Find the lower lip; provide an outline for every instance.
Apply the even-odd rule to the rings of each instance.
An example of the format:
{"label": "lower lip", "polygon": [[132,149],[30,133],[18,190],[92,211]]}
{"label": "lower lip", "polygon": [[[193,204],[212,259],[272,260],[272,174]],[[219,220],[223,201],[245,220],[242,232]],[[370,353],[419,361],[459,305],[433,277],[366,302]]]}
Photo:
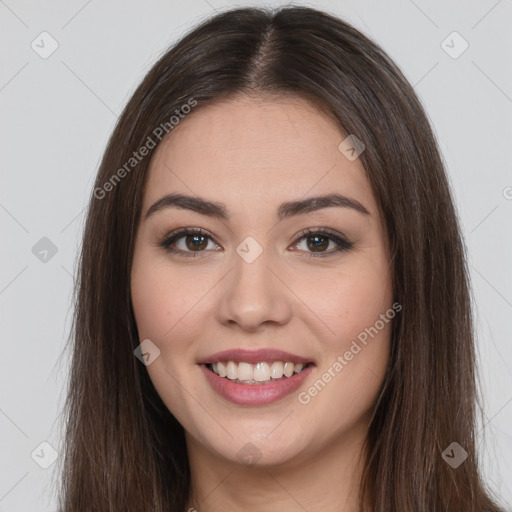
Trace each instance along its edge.
{"label": "lower lip", "polygon": [[313,365],[307,367],[300,373],[281,380],[271,381],[267,384],[237,384],[227,378],[221,377],[210,370],[203,363],[200,366],[208,381],[214,390],[224,398],[236,404],[253,406],[270,404],[281,399],[297,390],[306,378],[311,372]]}

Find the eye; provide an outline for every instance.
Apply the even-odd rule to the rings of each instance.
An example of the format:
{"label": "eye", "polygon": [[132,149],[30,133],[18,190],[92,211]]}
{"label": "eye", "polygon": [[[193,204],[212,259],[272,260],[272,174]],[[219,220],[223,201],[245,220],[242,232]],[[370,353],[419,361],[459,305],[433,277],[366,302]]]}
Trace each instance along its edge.
{"label": "eye", "polygon": [[[343,236],[322,228],[309,228],[299,233],[297,242],[295,242],[294,247],[299,247],[305,240],[306,244],[305,248],[299,248],[300,251],[304,251],[306,256],[313,257],[326,257],[345,251],[352,249],[353,243],[350,242]],[[184,228],[167,236],[158,245],[163,248],[168,252],[189,257],[196,257],[197,254],[205,252],[208,248],[210,241],[214,246],[214,250],[220,247],[213,240],[211,235],[203,229],[197,228]],[[332,243],[335,247],[330,250],[326,251]]]}
{"label": "eye", "polygon": [[[295,247],[298,247],[304,240],[306,243],[306,256],[313,257],[328,257],[340,252],[347,251],[353,248],[353,243],[349,241],[343,236],[322,228],[308,228],[300,233],[298,242],[296,242]],[[335,247],[329,251],[325,251],[332,242]],[[311,253],[307,253],[310,249]]]}
{"label": "eye", "polygon": [[[162,240],[158,245],[162,247],[168,252],[183,255],[189,257],[196,257],[196,254],[203,252],[208,248],[208,239],[213,242],[211,235],[207,232],[198,228],[186,228],[171,234]],[[179,247],[181,239],[185,242]],[[213,244],[217,247],[219,245]]]}

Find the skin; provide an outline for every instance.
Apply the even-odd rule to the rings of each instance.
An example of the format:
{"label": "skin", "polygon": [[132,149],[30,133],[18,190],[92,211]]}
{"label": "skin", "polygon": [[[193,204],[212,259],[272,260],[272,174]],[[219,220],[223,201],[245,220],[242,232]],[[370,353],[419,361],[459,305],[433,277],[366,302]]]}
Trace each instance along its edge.
{"label": "skin", "polygon": [[[136,238],[131,281],[132,299],[140,340],[148,338],[160,349],[160,355],[146,368],[160,397],[185,428],[194,494],[189,504],[200,512],[227,510],[261,511],[358,511],[357,496],[361,454],[373,406],[383,379],[389,356],[391,323],[387,323],[307,405],[299,403],[298,393],[307,390],[348,350],[358,334],[374,324],[392,305],[392,281],[387,238],[376,201],[359,158],[351,162],[337,147],[347,135],[308,102],[290,96],[286,98],[241,97],[199,108],[182,121],[160,145],[152,160],[144,193],[142,215]],[[218,395],[210,386],[197,362],[218,351],[240,347],[249,349],[278,348],[310,359],[317,364],[299,390],[270,405],[248,406],[235,405]],[[370,212],[366,215],[350,208],[331,207],[277,221],[276,210],[281,203],[335,192],[356,200]],[[230,220],[220,220],[184,209],[165,208],[144,219],[149,207],[167,193],[181,193],[223,203],[231,214]],[[169,253],[157,243],[178,228],[202,228],[210,233],[200,254],[190,257]],[[306,238],[297,237],[304,228],[326,228],[345,235],[353,244],[353,248],[321,258]],[[236,247],[249,235],[264,249],[261,255],[250,265],[236,253]],[[257,447],[260,457],[254,465],[245,465],[237,454],[249,441]],[[184,236],[173,246],[192,253],[191,245]],[[333,240],[319,250],[328,253],[337,245]]]}

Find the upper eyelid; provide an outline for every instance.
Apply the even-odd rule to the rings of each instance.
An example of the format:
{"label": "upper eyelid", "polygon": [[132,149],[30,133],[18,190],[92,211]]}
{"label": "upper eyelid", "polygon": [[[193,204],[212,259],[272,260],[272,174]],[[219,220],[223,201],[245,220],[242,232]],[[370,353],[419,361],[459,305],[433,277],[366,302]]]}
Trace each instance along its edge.
{"label": "upper eyelid", "polygon": [[[168,233],[164,235],[163,239],[168,239],[172,237],[179,236],[185,236],[188,234],[198,234],[210,237],[211,239],[216,240],[216,237],[207,230],[203,228],[197,228],[192,227],[188,228],[179,228]],[[331,228],[323,227],[315,227],[311,228],[305,228],[299,231],[295,236],[295,238],[300,237],[304,237],[309,234],[313,234],[320,233],[333,235],[348,239],[343,233],[338,231]]]}

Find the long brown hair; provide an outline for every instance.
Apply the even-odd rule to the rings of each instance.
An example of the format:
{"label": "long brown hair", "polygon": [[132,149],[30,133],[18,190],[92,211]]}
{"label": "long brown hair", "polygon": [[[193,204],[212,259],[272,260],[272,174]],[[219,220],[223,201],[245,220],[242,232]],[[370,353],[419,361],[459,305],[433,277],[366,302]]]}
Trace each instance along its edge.
{"label": "long brown hair", "polygon": [[[103,156],[89,204],[76,287],[72,343],[72,362],[65,413],[66,430],[59,512],[111,511],[184,512],[190,492],[190,476],[183,428],[164,405],[133,350],[140,344],[131,304],[130,277],[134,239],[139,220],[145,179],[154,148],[174,126],[170,119],[200,106],[238,95],[295,95],[309,100],[335,120],[344,132],[356,135],[367,147],[360,156],[385,222],[391,249],[395,299],[404,307],[393,323],[390,360],[368,433],[361,486],[361,504],[370,503],[372,512],[406,511],[425,512],[496,512],[500,510],[479,476],[475,438],[476,412],[480,402],[476,377],[471,301],[464,247],[440,152],[425,113],[410,84],[382,49],[350,25],[334,16],[304,6],[275,9],[243,8],[223,12],[203,22],[171,48],[154,65],[135,92],[120,117]],[[465,450],[469,457],[456,469],[446,462],[441,453],[454,442]],[[134,152],[145,146],[148,154],[135,161]]]}

